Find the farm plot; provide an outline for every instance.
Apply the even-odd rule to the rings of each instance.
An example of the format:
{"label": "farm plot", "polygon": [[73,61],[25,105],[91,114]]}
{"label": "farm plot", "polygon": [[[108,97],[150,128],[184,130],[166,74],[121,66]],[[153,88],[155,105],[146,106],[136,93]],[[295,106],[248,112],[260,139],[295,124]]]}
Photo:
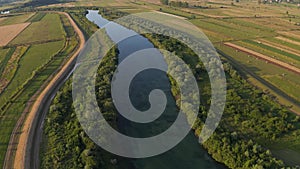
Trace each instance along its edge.
{"label": "farm plot", "polygon": [[5,68],[0,76],[0,94],[3,91],[15,74],[16,70],[17,70],[19,61],[20,59],[26,51],[28,47],[26,46],[18,46],[15,51],[7,63]]}
{"label": "farm plot", "polygon": [[287,31],[289,32],[285,31],[278,31],[279,34],[290,37],[290,38],[299,39],[300,39],[300,31]]}
{"label": "farm plot", "polygon": [[265,45],[269,46],[273,48],[275,48],[282,51],[295,55],[299,56],[299,60],[300,58],[300,50],[298,50],[291,48],[287,46],[276,43],[262,39],[258,39],[260,40],[254,40],[255,42],[264,44]]}
{"label": "farm plot", "polygon": [[232,43],[225,43],[225,45],[226,45],[233,48],[238,50],[249,54],[259,58],[267,61],[274,64],[284,68],[286,69],[294,72],[300,74],[300,69],[284,62],[280,61],[270,57],[254,51]]}
{"label": "farm plot", "polygon": [[[288,42],[284,40],[279,39],[282,37],[271,37],[269,38],[265,38],[263,39],[269,42],[273,42],[271,43],[279,45],[282,46],[284,46],[293,50],[293,51],[295,50],[299,52],[300,52],[299,50],[300,48],[300,41],[298,45]],[[286,39],[289,40],[291,39]],[[282,38],[284,38],[283,36]]]}
{"label": "farm plot", "polygon": [[300,47],[300,42],[292,40],[288,38],[282,37],[276,37],[276,39],[278,39],[292,44],[299,45]]}
{"label": "farm plot", "polygon": [[0,72],[3,72],[3,70],[11,56],[14,52],[15,48],[7,48],[5,49],[1,49],[0,52]]}
{"label": "farm plot", "polygon": [[0,35],[0,46],[5,46],[13,39],[22,31],[29,25],[31,24],[29,23],[22,23],[18,24],[4,26],[1,26],[0,29],[1,34]]}
{"label": "farm plot", "polygon": [[[264,29],[264,27],[260,28],[252,24],[252,25],[247,24],[244,22],[240,20],[228,19],[204,19],[205,22],[223,27],[223,28],[227,28],[231,30],[232,33],[228,35],[231,35],[237,39],[244,38],[244,39],[249,38],[263,37],[267,36],[271,36],[275,35],[273,32],[267,29]],[[223,32],[225,33],[229,33],[230,31],[226,31],[228,32]]]}
{"label": "farm plot", "polygon": [[256,42],[252,40],[246,40],[242,41],[239,41],[235,43],[237,44],[262,54],[274,59],[287,63],[296,67],[300,68],[300,57],[291,53],[283,51],[279,49],[270,46],[264,45],[266,44]]}
{"label": "farm plot", "polygon": [[37,13],[33,16],[26,21],[28,22],[37,22],[41,20],[46,14],[46,13],[39,12]]}
{"label": "farm plot", "polygon": [[[265,91],[277,97],[281,104],[286,105],[284,106],[289,106],[293,105],[292,109],[296,112],[300,112],[300,106],[296,105],[289,100],[284,97],[283,98],[279,92],[278,94],[278,89],[284,92],[291,97],[300,102],[300,95],[298,91],[300,83],[299,75],[286,69],[273,64],[269,63],[264,60],[258,59],[249,55],[249,54],[242,52],[238,52],[234,49],[228,46],[222,45],[218,48],[221,50],[232,58],[236,61],[238,65],[247,70],[253,72],[257,76],[264,79],[271,84],[278,88],[276,89],[270,88],[256,80],[256,77],[249,76],[247,75],[246,79],[256,86],[260,87]],[[237,69],[242,72],[244,71]]]}
{"label": "farm plot", "polygon": [[21,33],[12,41],[11,40],[10,45],[26,44],[37,43],[47,42],[57,40],[61,40],[63,39],[65,34],[63,28],[60,18],[58,14],[49,13],[47,14],[42,19],[42,20],[38,22],[34,22]]}
{"label": "farm plot", "polygon": [[15,16],[3,17],[6,19],[4,19],[0,22],[0,26],[9,25],[21,23],[24,23],[25,22],[35,14],[36,13],[27,13],[23,14],[19,14]]}
{"label": "farm plot", "polygon": [[[1,68],[1,64],[2,62],[5,58],[9,50],[9,48],[4,48],[6,49],[0,49],[0,66]],[[1,70],[0,72],[2,72]]]}
{"label": "farm plot", "polygon": [[62,41],[56,41],[58,42],[53,42],[35,45],[31,46],[24,55],[19,62],[19,66],[15,74],[10,83],[5,90],[1,93],[0,98],[0,105],[4,104],[5,100],[5,99],[9,98],[29,79],[33,76],[37,69],[38,69],[44,65],[51,60],[51,59],[58,51],[62,49],[64,42]]}

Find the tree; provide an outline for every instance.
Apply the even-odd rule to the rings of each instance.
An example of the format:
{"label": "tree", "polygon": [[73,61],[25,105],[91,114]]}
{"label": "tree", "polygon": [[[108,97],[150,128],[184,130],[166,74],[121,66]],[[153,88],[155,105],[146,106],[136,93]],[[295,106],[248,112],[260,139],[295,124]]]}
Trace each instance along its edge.
{"label": "tree", "polygon": [[165,5],[168,5],[169,4],[169,0],[161,0],[161,3]]}

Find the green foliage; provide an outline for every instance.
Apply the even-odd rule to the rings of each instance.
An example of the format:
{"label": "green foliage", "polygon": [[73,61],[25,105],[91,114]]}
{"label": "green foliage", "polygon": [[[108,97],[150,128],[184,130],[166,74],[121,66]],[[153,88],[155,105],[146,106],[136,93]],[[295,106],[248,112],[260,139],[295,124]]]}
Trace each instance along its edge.
{"label": "green foliage", "polygon": [[[117,158],[106,152],[99,147],[86,135],[76,117],[76,115],[72,106],[72,81],[68,80],[64,86],[57,94],[50,108],[46,121],[44,130],[46,139],[44,147],[44,152],[42,156],[42,168],[112,168],[116,168],[116,165],[111,163],[111,159]],[[104,57],[99,67],[98,74],[96,81],[96,94],[100,109],[104,116],[111,125],[116,125],[116,112],[112,106],[112,102],[110,92],[110,83],[114,71],[115,71],[117,63],[117,50],[115,48],[110,51],[108,55]]]}
{"label": "green foliage", "polygon": [[161,0],[161,3],[165,5],[168,5],[169,4],[169,0]]}
{"label": "green foliage", "polygon": [[176,1],[173,1],[169,2],[169,5],[175,7],[180,7],[185,8],[189,7],[189,6],[188,2]]}

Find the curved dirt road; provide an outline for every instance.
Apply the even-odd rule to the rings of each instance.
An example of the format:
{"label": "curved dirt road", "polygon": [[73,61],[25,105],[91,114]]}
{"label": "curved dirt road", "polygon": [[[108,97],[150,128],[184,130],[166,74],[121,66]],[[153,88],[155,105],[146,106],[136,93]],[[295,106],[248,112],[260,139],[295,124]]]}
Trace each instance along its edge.
{"label": "curved dirt road", "polygon": [[[55,12],[57,13],[65,15],[69,20],[80,40],[79,46],[62,68],[58,72],[50,81],[47,85],[38,96],[33,104],[31,108],[28,112],[24,111],[17,123],[13,132],[11,136],[9,144],[5,159],[11,159],[13,154],[11,149],[9,147],[11,145],[17,143],[17,147],[13,164],[13,168],[20,169],[28,169],[37,168],[39,164],[39,147],[40,143],[41,133],[41,127],[37,127],[42,124],[41,120],[45,117],[46,112],[45,107],[49,106],[52,98],[58,89],[60,85],[64,82],[69,73],[71,72],[76,61],[77,56],[83,48],[85,43],[85,39],[83,34],[79,28],[70,16],[70,15],[64,12]],[[20,136],[18,137],[19,134],[18,129],[22,129]],[[4,168],[6,168],[10,165],[5,165]],[[5,161],[6,163],[9,161]]]}

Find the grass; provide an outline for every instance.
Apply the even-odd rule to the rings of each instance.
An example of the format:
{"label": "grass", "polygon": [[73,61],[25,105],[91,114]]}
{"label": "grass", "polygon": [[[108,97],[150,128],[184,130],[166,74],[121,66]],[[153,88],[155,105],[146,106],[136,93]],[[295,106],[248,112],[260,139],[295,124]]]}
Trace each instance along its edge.
{"label": "grass", "polygon": [[10,45],[25,44],[35,43],[51,41],[52,40],[62,40],[64,37],[64,33],[63,27],[58,14],[49,13],[45,16],[44,16],[42,20],[38,22],[34,22],[29,26],[22,32],[13,40],[10,43]]}
{"label": "grass", "polygon": [[[0,66],[2,63],[2,62],[5,58],[10,49],[8,48],[4,48],[6,49],[0,49]],[[1,66],[0,67],[1,69]],[[1,72],[2,72],[2,71],[1,70]]]}
{"label": "grass", "polygon": [[287,164],[292,166],[299,165],[300,163],[300,157],[299,159],[300,153],[300,135],[299,131],[294,131],[294,132],[288,135],[285,135],[275,141],[268,143],[272,149],[272,152],[276,157],[284,159],[284,160]]}
{"label": "grass", "polygon": [[26,21],[28,22],[37,22],[41,20],[46,14],[47,13],[39,12],[37,13],[33,16]]}
{"label": "grass", "polygon": [[15,75],[10,84],[7,88],[0,96],[0,103],[2,103],[3,104],[5,99],[10,98],[10,95],[16,91],[26,80],[30,79],[33,74],[34,71],[48,62],[54,54],[55,55],[63,46],[64,41],[56,41],[58,42],[53,42],[42,44],[35,45],[31,46],[21,59],[19,63],[19,67]]}
{"label": "grass", "polygon": [[0,26],[6,25],[10,25],[19,23],[23,23],[27,21],[28,19],[34,15],[34,13],[27,13],[25,14],[21,14],[14,16],[12,16],[8,17],[0,22]]}
{"label": "grass", "polygon": [[300,67],[300,63],[299,61],[294,59],[295,58],[300,58],[300,57],[283,51],[278,52],[277,53],[278,49],[274,48],[261,44],[258,43],[250,40],[246,40],[242,41],[234,42],[237,44],[255,51],[259,53],[263,54],[276,59],[293,65],[296,67]]}
{"label": "grass", "polygon": [[[296,96],[299,94],[296,94],[299,87],[300,81],[298,77],[300,75],[298,75],[283,68],[273,65],[262,60],[260,60],[241,52],[236,52],[235,50],[228,47],[221,45],[223,46],[218,46],[218,48],[230,56],[239,63],[239,65],[243,67],[252,72],[258,76],[266,80],[270,83],[277,87],[279,89],[283,91],[287,94],[299,101],[300,101],[300,96]],[[282,104],[286,105],[287,106],[293,105],[292,103],[283,98],[279,96],[274,92],[258,83],[255,79],[251,78],[249,78],[253,83],[256,86],[262,87],[263,89],[267,89],[272,92],[270,93],[273,95],[277,96],[278,101]],[[298,108],[295,107],[295,110],[297,110],[297,112],[300,112],[300,107]],[[281,74],[285,74],[284,78]]]}
{"label": "grass", "polygon": [[[289,77],[284,77],[279,75],[275,75],[273,76],[265,76],[265,79],[269,81],[269,82],[273,84],[278,88],[285,92],[285,93],[289,93],[290,96],[298,100],[300,100],[300,92],[296,92],[299,90],[300,86],[299,81],[297,84],[293,78],[292,80],[290,75]],[[293,76],[297,79],[300,79],[295,76]]]}
{"label": "grass", "polygon": [[[231,23],[229,19],[224,20],[218,19],[192,19],[191,22],[192,23],[198,27],[215,33],[217,35],[211,35],[216,38],[217,38],[219,42],[222,41],[228,41],[237,40],[250,39],[262,37],[275,35],[273,32],[265,30],[265,31],[255,28],[246,26],[235,23]],[[210,36],[209,33],[208,36]]]}
{"label": "grass", "polygon": [[8,48],[4,49],[1,49],[0,52],[0,72],[4,72],[3,71],[8,61],[13,53],[15,49],[16,48]]}
{"label": "grass", "polygon": [[246,40],[243,42],[249,43],[253,45],[258,45],[260,47],[269,51],[271,51],[277,54],[291,58],[295,60],[300,61],[300,56],[295,55],[287,52],[285,52],[279,49],[266,45],[262,43],[258,44],[259,43],[250,40]]}
{"label": "grass", "polygon": [[292,43],[286,42],[282,40],[278,39],[271,37],[273,38],[267,38],[265,39],[271,42],[277,43],[281,45],[283,45],[296,50],[299,50],[300,46]]}
{"label": "grass", "polygon": [[6,65],[6,66],[3,71],[0,77],[0,94],[10,82],[11,80],[14,76],[16,72],[19,65],[19,61],[28,48],[27,46],[18,46],[15,51]]}

